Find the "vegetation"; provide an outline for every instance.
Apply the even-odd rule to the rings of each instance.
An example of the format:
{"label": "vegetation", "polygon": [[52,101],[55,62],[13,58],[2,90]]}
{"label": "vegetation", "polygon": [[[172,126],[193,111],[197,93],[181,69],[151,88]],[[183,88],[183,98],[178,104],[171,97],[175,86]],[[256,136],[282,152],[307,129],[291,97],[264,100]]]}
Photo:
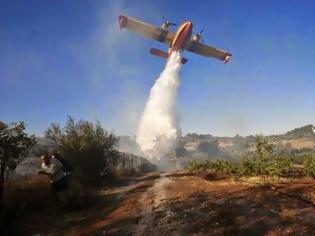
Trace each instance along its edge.
{"label": "vegetation", "polygon": [[295,138],[312,137],[310,138],[314,137],[313,126],[314,125],[308,125],[298,128],[296,128],[288,132],[284,135],[287,138]]}
{"label": "vegetation", "polygon": [[[45,138],[37,138],[37,144],[32,146],[35,138],[24,133],[25,128],[23,123],[8,125],[0,122],[1,147],[0,151],[1,159],[1,170],[4,169],[3,176],[10,170],[14,169],[18,163],[25,155],[31,146],[33,151],[37,145],[37,155],[47,152],[59,152],[63,158],[67,160],[75,170],[72,175],[75,183],[71,182],[72,188],[69,192],[70,201],[80,207],[87,205],[89,199],[94,203],[94,198],[86,198],[87,194],[86,187],[94,187],[106,181],[103,174],[108,164],[109,158],[115,158],[118,153],[114,150],[118,139],[115,135],[107,131],[97,122],[90,122],[82,120],[76,121],[70,116],[64,128],[57,124],[53,124],[45,131]],[[212,172],[224,173],[224,177],[229,175],[236,180],[244,179],[254,176],[270,177],[289,176],[294,168],[299,169],[300,173],[315,178],[315,157],[306,152],[311,150],[298,149],[297,155],[291,155],[295,150],[290,143],[284,143],[282,148],[289,151],[282,152],[270,141],[272,137],[264,137],[260,135],[244,137],[238,136],[231,138],[225,137],[221,139],[208,135],[188,134],[186,138],[181,138],[174,152],[175,156],[201,160],[188,162],[188,168],[193,171],[210,171],[211,173],[200,173],[204,176],[222,176]],[[63,215],[64,211],[55,200],[49,189],[49,179],[35,175],[15,180],[8,180],[5,184],[5,196],[6,202],[5,209],[6,217],[13,219],[31,214],[45,211],[57,212]],[[229,150],[240,153],[243,158],[237,160],[208,160],[212,158],[223,157],[222,144]],[[124,142],[128,147],[134,141],[124,136]],[[190,149],[185,147],[188,138],[194,142]],[[242,150],[252,150],[247,156]],[[276,136],[274,140],[279,141]]]}
{"label": "vegetation", "polygon": [[[281,176],[289,173],[293,166],[292,159],[287,157],[280,157],[276,155],[276,150],[275,145],[267,140],[261,135],[256,135],[255,142],[255,151],[251,157],[244,158],[238,163],[233,162],[228,160],[204,161],[197,162],[195,161],[187,163],[190,170],[204,170],[217,171],[225,173],[232,174],[237,180],[243,177],[260,176],[264,176],[268,177]],[[314,172],[315,177],[315,160],[312,161]]]}
{"label": "vegetation", "polygon": [[[201,156],[205,159],[208,157],[212,159],[225,157],[228,159],[239,159],[242,157],[248,156],[249,151],[253,150],[257,137],[252,135],[248,136],[242,136],[236,135],[233,137],[218,137],[207,134],[202,134],[190,133],[181,138],[181,147],[187,147],[186,152],[183,150],[179,150],[177,157],[185,157],[197,159]],[[303,127],[297,128],[281,135],[275,135],[265,136],[264,139],[273,142],[277,147],[277,154],[284,155],[298,156],[303,155],[309,155],[314,153],[314,149],[311,143],[312,139],[315,138],[315,134],[312,129],[313,125],[308,125]],[[207,148],[207,143],[211,144],[213,148]]]}
{"label": "vegetation", "polygon": [[303,162],[304,170],[305,174],[310,177],[315,178],[315,157],[311,156],[308,156],[304,158],[304,164]]}
{"label": "vegetation", "polygon": [[0,170],[0,212],[2,212],[4,204],[4,182],[5,174],[9,172],[10,170],[14,170],[19,162],[24,158],[30,146],[34,145],[34,137],[28,135],[25,131],[25,126],[23,122],[9,124],[3,123],[5,122],[0,121],[0,155],[1,159]]}
{"label": "vegetation", "polygon": [[236,168],[236,163],[232,163],[231,161],[225,160],[217,160],[213,161],[209,160],[204,160],[206,161],[195,162],[197,161],[192,161],[188,162],[188,169],[193,170],[191,171],[199,170],[203,170],[216,171],[224,173],[231,174],[235,172]]}
{"label": "vegetation", "polygon": [[6,181],[5,188],[6,186],[5,197],[6,200],[5,205],[4,214],[7,219],[12,218],[29,215],[30,213],[43,210],[48,208],[52,209],[56,209],[56,201],[54,201],[54,197],[51,193],[49,182],[48,178],[43,178],[39,175],[33,175],[31,176],[26,176],[22,178],[11,180]]}
{"label": "vegetation", "polygon": [[[41,215],[43,211],[63,214],[65,209],[74,209],[77,207],[82,207],[92,202],[94,192],[91,188],[101,184],[106,180],[103,175],[104,171],[108,165],[108,158],[116,158],[117,153],[114,146],[118,140],[115,135],[105,130],[99,122],[90,122],[81,120],[76,121],[70,117],[63,128],[57,124],[52,124],[45,132],[45,138],[36,138],[28,135],[25,131],[25,126],[23,122],[8,124],[0,121],[0,143],[1,177],[1,216],[0,231],[13,219],[28,216],[32,213]],[[7,178],[4,184],[5,177],[9,171],[14,169],[24,157],[32,157],[35,153],[37,157],[45,152],[48,153],[57,152],[73,167],[74,171],[70,180],[71,187],[67,193],[58,194],[58,201],[56,201],[56,195],[51,194],[49,179],[36,174],[27,176],[20,178]]]}
{"label": "vegetation", "polygon": [[56,142],[56,151],[60,153],[63,158],[68,161],[75,170],[73,176],[82,184],[88,186],[95,186],[101,184],[104,179],[102,174],[107,167],[109,158],[114,157],[118,154],[114,147],[118,139],[113,133],[110,133],[103,128],[99,122],[92,122],[81,120],[76,122],[73,118],[69,117],[65,127],[61,128],[58,124],[53,124],[46,130],[45,135],[48,138]]}

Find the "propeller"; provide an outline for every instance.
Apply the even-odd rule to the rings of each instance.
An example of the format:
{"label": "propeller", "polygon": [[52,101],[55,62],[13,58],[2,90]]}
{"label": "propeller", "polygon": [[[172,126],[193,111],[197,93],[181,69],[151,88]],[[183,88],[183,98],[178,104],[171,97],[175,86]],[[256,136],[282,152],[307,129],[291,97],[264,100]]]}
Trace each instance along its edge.
{"label": "propeller", "polygon": [[168,21],[167,19],[164,15],[163,17],[164,23],[169,26],[175,26],[178,24]]}
{"label": "propeller", "polygon": [[202,33],[204,32],[204,29],[202,29],[199,31],[200,32],[196,34],[199,39],[199,40],[202,44],[204,41],[202,37]]}
{"label": "propeller", "polygon": [[175,26],[178,24],[171,22],[166,22],[170,25]]}

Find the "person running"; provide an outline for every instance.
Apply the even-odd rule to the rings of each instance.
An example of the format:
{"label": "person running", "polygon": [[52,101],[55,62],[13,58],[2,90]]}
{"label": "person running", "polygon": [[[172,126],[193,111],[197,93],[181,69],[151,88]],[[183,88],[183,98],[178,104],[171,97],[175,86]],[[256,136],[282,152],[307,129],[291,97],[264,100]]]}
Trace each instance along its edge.
{"label": "person running", "polygon": [[40,173],[38,174],[43,174],[49,176],[51,184],[51,188],[52,192],[57,193],[63,191],[67,191],[69,188],[68,184],[67,175],[64,170],[63,165],[57,158],[51,157],[50,157],[46,154],[45,154],[41,156],[42,165],[41,166],[42,170],[38,172]]}

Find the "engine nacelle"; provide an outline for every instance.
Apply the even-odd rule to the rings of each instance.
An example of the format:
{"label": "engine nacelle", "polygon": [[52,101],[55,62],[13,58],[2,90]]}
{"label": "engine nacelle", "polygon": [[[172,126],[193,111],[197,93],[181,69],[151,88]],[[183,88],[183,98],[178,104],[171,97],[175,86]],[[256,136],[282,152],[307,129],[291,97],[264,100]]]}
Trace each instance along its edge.
{"label": "engine nacelle", "polygon": [[227,55],[224,60],[224,64],[228,63],[230,61],[231,57],[230,55]]}
{"label": "engine nacelle", "polygon": [[127,17],[120,15],[119,18],[119,25],[120,29],[125,28],[127,23]]}

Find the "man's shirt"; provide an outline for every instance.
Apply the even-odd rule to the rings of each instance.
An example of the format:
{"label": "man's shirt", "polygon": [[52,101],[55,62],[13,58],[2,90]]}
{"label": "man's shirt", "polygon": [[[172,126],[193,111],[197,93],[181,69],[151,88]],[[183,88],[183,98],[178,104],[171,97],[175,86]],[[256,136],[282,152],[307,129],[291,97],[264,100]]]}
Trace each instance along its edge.
{"label": "man's shirt", "polygon": [[55,182],[61,179],[65,176],[65,174],[62,168],[63,166],[61,162],[55,158],[51,158],[50,161],[51,162],[47,165],[44,163],[42,163],[42,169],[51,176],[50,177],[51,182]]}

